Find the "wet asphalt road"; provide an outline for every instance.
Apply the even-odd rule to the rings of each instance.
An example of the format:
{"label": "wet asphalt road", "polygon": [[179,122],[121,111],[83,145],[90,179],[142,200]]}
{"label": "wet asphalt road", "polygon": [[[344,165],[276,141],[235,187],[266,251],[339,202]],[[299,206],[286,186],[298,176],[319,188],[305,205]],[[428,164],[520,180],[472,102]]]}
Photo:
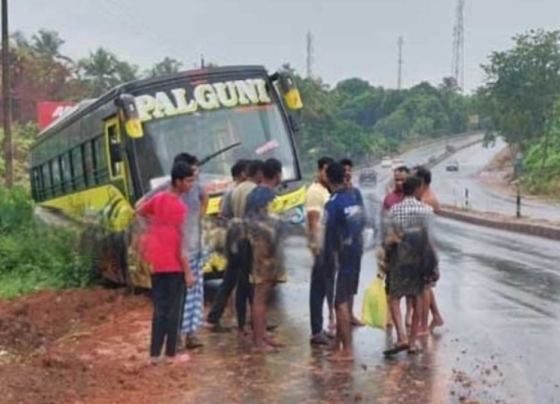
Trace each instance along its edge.
{"label": "wet asphalt road", "polygon": [[[465,198],[465,188],[469,193],[469,206],[476,211],[491,212],[512,216],[516,215],[516,195],[503,189],[494,189],[483,184],[484,177],[493,174],[482,172],[496,154],[507,146],[499,139],[493,146],[487,148],[480,144],[475,145],[459,152],[433,169],[433,188],[442,203],[458,207],[464,206]],[[533,198],[527,198],[522,195],[521,213],[524,217],[549,220],[560,221],[560,206],[537,201]],[[459,172],[448,172],[444,169],[448,160],[456,160],[459,164]]]}
{"label": "wet asphalt road", "polygon": [[[435,225],[442,277],[436,289],[439,304],[447,324],[423,341],[424,351],[416,357],[403,354],[391,360],[383,359],[382,352],[391,342],[391,334],[381,330],[361,328],[354,331],[355,363],[330,363],[325,350],[311,348],[308,343],[309,333],[308,298],[311,259],[303,238],[292,237],[286,244],[290,282],[279,287],[273,297],[271,319],[278,324],[277,338],[288,345],[279,354],[265,355],[252,355],[247,343],[237,338],[235,334],[204,334],[206,346],[191,362],[188,375],[198,386],[181,397],[180,403],[351,403],[356,402],[379,403],[476,403],[547,404],[560,403],[560,269],[557,264],[560,244],[556,242],[473,226],[438,218]],[[374,278],[377,270],[374,254],[370,249],[363,257],[361,288],[355,310],[359,314],[363,290]],[[234,322],[227,315],[224,322]],[[209,298],[213,288],[209,285]]]}

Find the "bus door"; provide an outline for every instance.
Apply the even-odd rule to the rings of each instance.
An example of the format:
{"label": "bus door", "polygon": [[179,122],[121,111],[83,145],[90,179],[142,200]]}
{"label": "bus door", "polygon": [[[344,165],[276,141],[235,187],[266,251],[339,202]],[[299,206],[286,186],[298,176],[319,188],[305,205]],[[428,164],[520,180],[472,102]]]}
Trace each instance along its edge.
{"label": "bus door", "polygon": [[114,184],[123,194],[128,200],[130,191],[127,179],[129,176],[125,158],[124,158],[121,132],[119,122],[116,116],[105,121],[105,138],[107,150],[110,182]]}

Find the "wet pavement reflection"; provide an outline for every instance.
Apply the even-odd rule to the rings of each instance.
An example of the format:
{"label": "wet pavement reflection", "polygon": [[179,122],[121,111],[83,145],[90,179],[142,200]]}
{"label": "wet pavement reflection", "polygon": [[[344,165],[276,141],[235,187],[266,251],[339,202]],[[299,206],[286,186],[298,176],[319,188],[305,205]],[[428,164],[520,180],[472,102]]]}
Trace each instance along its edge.
{"label": "wet pavement reflection", "polygon": [[[288,240],[289,283],[279,286],[273,297],[271,321],[278,324],[277,338],[288,345],[278,353],[268,355],[252,354],[248,342],[239,339],[235,333],[217,334],[205,333],[206,347],[195,355],[186,376],[195,381],[198,387],[185,393],[180,402],[227,403],[347,403],[355,402],[384,403],[560,403],[558,354],[560,346],[557,336],[560,332],[558,291],[560,287],[560,273],[555,265],[558,243],[440,220],[438,226],[442,278],[437,288],[437,296],[447,324],[423,342],[423,352],[416,356],[410,356],[406,353],[389,360],[383,358],[382,352],[391,342],[390,333],[365,327],[354,330],[355,358],[354,363],[330,363],[326,350],[313,348],[309,344],[308,290],[311,259],[302,237]],[[365,288],[374,278],[376,271],[375,255],[370,251],[364,256],[361,289]],[[355,309],[358,315],[362,300],[359,295]],[[233,324],[233,318],[227,315],[223,321]]]}
{"label": "wet pavement reflection", "polygon": [[[560,243],[471,225],[438,218],[434,226],[442,276],[436,288],[438,302],[446,322],[436,333],[423,341],[423,351],[417,355],[401,354],[392,359],[384,359],[382,353],[392,342],[391,333],[366,327],[354,329],[355,362],[351,363],[331,363],[327,351],[309,346],[309,285],[311,258],[303,238],[290,238],[286,245],[290,281],[278,287],[273,296],[270,320],[278,325],[277,336],[287,346],[278,353],[268,355],[252,354],[248,342],[239,339],[234,331],[224,334],[204,333],[205,347],[196,353],[185,374],[197,387],[186,391],[177,403],[344,403],[413,404],[466,403],[551,404],[560,403],[560,269],[558,262]],[[360,291],[354,310],[359,316],[363,291],[376,275],[377,267],[373,250],[369,250],[363,257]],[[376,187],[364,191],[373,211],[378,210],[379,197],[370,192],[383,193],[389,170]],[[421,152],[407,154],[407,161],[423,161],[436,151],[426,146]],[[223,322],[234,325],[232,314],[227,312]],[[216,285],[208,284],[207,295],[210,300]]]}

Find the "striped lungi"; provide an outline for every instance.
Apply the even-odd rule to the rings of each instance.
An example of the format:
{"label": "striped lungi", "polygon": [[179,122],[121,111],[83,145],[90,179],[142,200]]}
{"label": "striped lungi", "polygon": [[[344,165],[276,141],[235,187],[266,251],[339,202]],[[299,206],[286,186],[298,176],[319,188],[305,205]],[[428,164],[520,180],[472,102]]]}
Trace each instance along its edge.
{"label": "striped lungi", "polygon": [[193,333],[200,329],[203,325],[204,295],[204,281],[203,277],[201,253],[195,253],[189,260],[190,268],[195,279],[195,283],[193,287],[187,290],[183,314],[182,325],[181,330],[183,334],[188,334]]}

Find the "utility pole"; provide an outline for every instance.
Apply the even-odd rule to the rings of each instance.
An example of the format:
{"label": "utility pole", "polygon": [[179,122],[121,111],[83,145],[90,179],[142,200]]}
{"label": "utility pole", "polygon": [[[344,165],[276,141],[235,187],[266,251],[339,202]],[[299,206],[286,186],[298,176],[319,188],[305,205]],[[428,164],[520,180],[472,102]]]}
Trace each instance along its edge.
{"label": "utility pole", "polygon": [[456,19],[453,31],[453,46],[452,67],[452,71],[451,73],[454,78],[459,89],[463,92],[464,86],[464,18],[465,0],[457,0]]}
{"label": "utility pole", "polygon": [[204,56],[205,55],[201,54],[200,59],[200,68],[203,69],[205,68],[205,63]]}
{"label": "utility pole", "polygon": [[314,52],[314,37],[310,30],[309,32],[308,30],[306,37],[306,68],[307,78],[312,78],[313,74]]}
{"label": "utility pole", "polygon": [[398,90],[402,90],[402,73],[403,57],[402,57],[404,41],[402,36],[400,36],[398,42]]}
{"label": "utility pole", "polygon": [[11,91],[9,63],[9,41],[8,18],[8,0],[2,0],[2,70],[3,124],[4,134],[3,147],[5,163],[5,183],[6,187],[10,188],[14,185],[13,146],[13,142],[11,128]]}

